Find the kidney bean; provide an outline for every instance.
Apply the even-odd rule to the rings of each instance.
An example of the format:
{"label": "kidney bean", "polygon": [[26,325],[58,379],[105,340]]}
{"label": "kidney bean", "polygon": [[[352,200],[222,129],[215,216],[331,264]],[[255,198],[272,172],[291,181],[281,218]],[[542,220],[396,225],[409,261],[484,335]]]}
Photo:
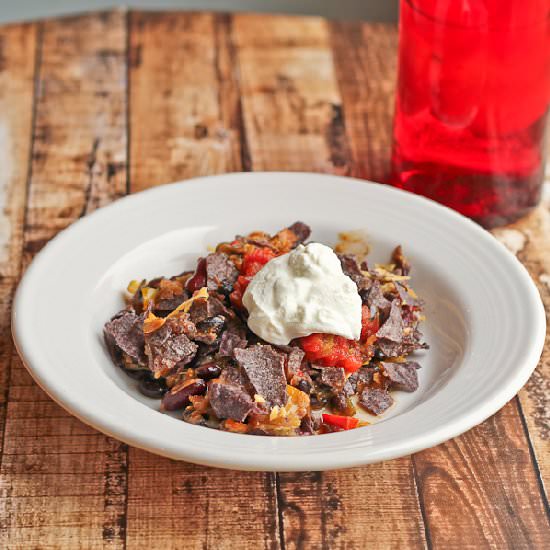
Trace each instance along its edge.
{"label": "kidney bean", "polygon": [[221,368],[213,362],[209,362],[202,365],[196,368],[195,371],[196,376],[203,379],[208,379],[217,378],[221,373]]}
{"label": "kidney bean", "polygon": [[197,378],[195,379],[191,379],[175,387],[169,392],[165,394],[162,400],[161,406],[161,410],[172,411],[184,408],[190,404],[190,396],[204,394],[206,391],[206,382],[201,379]]}
{"label": "kidney bean", "polygon": [[197,264],[195,272],[191,278],[189,278],[186,284],[186,288],[191,294],[196,291],[205,286],[206,286],[206,258],[200,258]]}

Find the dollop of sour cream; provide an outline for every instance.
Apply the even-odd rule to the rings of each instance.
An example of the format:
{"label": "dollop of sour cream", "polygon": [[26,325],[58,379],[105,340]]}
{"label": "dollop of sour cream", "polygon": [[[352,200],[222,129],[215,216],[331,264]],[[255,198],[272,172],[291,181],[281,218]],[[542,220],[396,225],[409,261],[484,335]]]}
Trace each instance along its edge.
{"label": "dollop of sour cream", "polygon": [[249,313],[248,326],[254,333],[270,343],[277,345],[286,345],[293,339],[315,333],[325,333],[338,335],[355,340],[359,339],[361,331],[361,316],[362,302],[354,282],[343,273],[340,261],[331,248],[319,243],[311,243],[305,246],[300,245],[292,251],[268,262],[254,277],[248,286],[243,296],[243,303]]}

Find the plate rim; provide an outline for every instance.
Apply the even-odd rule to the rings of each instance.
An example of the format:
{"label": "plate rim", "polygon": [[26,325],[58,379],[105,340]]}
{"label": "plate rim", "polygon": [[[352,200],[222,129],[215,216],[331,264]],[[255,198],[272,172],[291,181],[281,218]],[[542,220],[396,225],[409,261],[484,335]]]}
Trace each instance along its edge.
{"label": "plate rim", "polygon": [[[85,423],[106,434],[133,446],[167,457],[218,467],[266,471],[295,471],[332,469],[356,466],[405,456],[426,448],[432,447],[453,438],[479,424],[499,410],[516,395],[535,369],[543,349],[546,332],[546,320],[545,311],[538,290],[523,264],[494,237],[471,220],[444,206],[424,197],[383,184],[355,178],[311,172],[233,172],[189,179],[157,186],[120,198],[75,221],[54,236],[34,258],[21,278],[13,299],[11,318],[11,330],[16,349],[28,371],[41,388],[58,404]],[[263,178],[266,174],[279,177],[302,175],[330,180],[336,185],[342,180],[364,186],[374,186],[395,197],[406,196],[418,205],[442,211],[459,223],[464,224],[510,259],[513,258],[522,281],[522,287],[537,304],[536,334],[522,364],[518,366],[506,386],[495,389],[490,398],[473,406],[468,415],[459,415],[441,424],[436,432],[423,433],[414,439],[374,456],[363,456],[359,448],[355,457],[335,455],[325,460],[316,460],[312,462],[310,454],[279,457],[260,460],[254,457],[238,456],[238,452],[222,454],[202,451],[198,453],[191,450],[174,452],[170,447],[153,446],[146,442],[147,433],[135,435],[128,432],[126,428],[104,418],[95,411],[84,410],[75,400],[63,395],[32,357],[31,344],[26,341],[21,309],[26,290],[52,248],[61,246],[65,237],[82,225],[93,224],[96,217],[120,208],[124,204],[170,187],[226,178]],[[340,434],[325,434],[322,438],[334,438]],[[236,437],[250,437],[238,434],[227,434]]]}

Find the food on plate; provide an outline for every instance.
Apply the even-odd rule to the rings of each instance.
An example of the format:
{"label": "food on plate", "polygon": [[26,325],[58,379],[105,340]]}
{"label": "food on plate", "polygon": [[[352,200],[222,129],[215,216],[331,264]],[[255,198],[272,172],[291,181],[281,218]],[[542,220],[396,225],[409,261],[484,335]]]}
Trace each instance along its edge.
{"label": "food on plate", "polygon": [[[115,363],[138,382],[140,391],[148,397],[160,399],[161,411],[180,411],[185,422],[242,434],[285,436],[311,435],[352,429],[368,424],[357,417],[358,410],[379,416],[393,404],[392,390],[415,391],[418,387],[418,363],[410,359],[410,353],[427,347],[418,328],[423,319],[423,303],[410,286],[410,264],[399,245],[393,252],[389,264],[369,266],[364,256],[368,249],[355,238],[346,238],[334,249],[316,242],[307,243],[311,228],[299,221],[273,235],[258,231],[217,245],[215,251],[197,261],[196,269],[176,276],[129,282],[126,307],[104,324],[104,340]],[[346,253],[346,242],[351,242],[360,255]]]}
{"label": "food on plate", "polygon": [[252,332],[272,344],[287,345],[294,339],[316,333],[331,334],[358,341],[361,332],[362,312],[362,301],[355,283],[344,273],[339,258],[330,247],[319,243],[311,243],[306,246],[300,244],[290,252],[275,258],[268,262],[251,280],[243,296],[243,304],[248,313],[247,323]]}

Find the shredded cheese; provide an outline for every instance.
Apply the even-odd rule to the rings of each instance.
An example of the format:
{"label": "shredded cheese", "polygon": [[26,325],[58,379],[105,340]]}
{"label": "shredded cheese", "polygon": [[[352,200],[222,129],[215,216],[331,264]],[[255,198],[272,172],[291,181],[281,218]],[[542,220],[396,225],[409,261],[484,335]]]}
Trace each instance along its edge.
{"label": "shredded cheese", "polygon": [[138,290],[141,283],[142,282],[135,280],[131,280],[127,287],[127,291],[131,294],[133,295]]}
{"label": "shredded cheese", "polygon": [[167,319],[173,317],[181,312],[186,313],[188,312],[193,302],[199,299],[209,299],[208,291],[206,287],[202,287],[199,291],[196,292],[194,296],[185,301],[172,311],[170,314],[163,318],[158,317],[151,312],[150,311],[144,322],[143,330],[146,335],[157,330],[163,326]]}

